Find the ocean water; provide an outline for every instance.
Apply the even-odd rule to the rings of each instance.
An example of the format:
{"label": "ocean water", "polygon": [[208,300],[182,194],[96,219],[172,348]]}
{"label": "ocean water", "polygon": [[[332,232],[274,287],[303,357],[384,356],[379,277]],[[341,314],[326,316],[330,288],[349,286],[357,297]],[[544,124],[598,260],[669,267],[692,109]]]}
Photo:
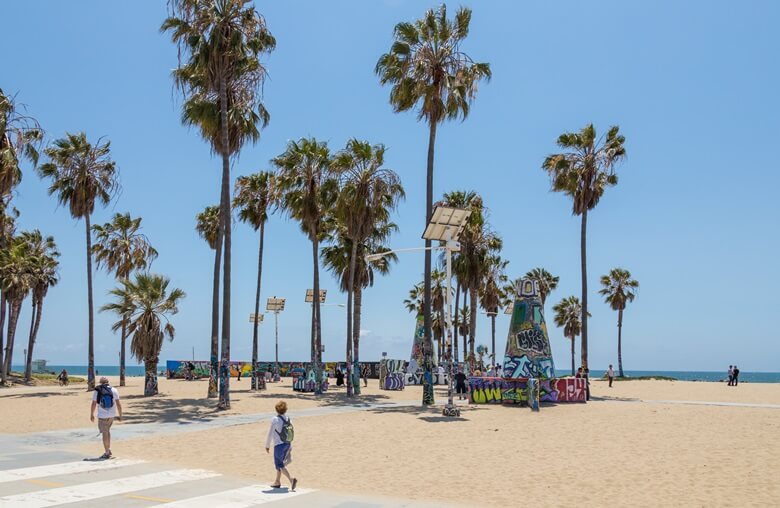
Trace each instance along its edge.
{"label": "ocean water", "polygon": [[[720,382],[727,378],[726,371],[659,371],[625,370],[624,374],[629,377],[650,376],[660,376],[671,377],[679,380],[709,382]],[[754,372],[740,371],[739,382],[772,383],[780,383],[780,372]],[[78,366],[72,365],[53,365],[47,365],[48,370],[58,373],[64,368],[72,375],[87,376],[87,367],[83,365]],[[105,365],[96,365],[96,369],[100,375],[119,376],[119,367],[115,365],[111,366]],[[126,376],[144,376],[144,367],[139,365],[127,365],[126,370]],[[593,377],[602,376],[606,369],[590,369]],[[165,362],[160,362],[157,370],[165,370]],[[23,371],[24,367],[19,365],[11,367],[17,371]],[[562,374],[569,373],[564,369],[555,369]]]}

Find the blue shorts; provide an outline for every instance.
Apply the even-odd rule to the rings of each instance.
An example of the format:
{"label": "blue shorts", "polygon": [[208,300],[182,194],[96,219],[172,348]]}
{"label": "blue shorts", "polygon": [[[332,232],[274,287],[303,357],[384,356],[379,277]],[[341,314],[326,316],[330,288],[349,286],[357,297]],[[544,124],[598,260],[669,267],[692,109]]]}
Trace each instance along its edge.
{"label": "blue shorts", "polygon": [[291,447],[291,443],[282,443],[274,447],[274,464],[276,469],[279,470],[283,469],[285,467],[284,460],[289,452]]}

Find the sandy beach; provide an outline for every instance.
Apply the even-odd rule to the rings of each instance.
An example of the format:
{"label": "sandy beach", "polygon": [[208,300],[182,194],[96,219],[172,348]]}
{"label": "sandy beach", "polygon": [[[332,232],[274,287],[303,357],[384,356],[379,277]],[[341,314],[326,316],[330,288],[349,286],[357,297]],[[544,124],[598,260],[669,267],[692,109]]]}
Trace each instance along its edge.
{"label": "sandy beach", "polygon": [[[580,504],[599,505],[616,502],[632,506],[717,506],[772,505],[780,500],[777,472],[780,465],[780,407],[780,384],[744,384],[734,389],[719,383],[652,381],[617,382],[611,390],[603,381],[594,381],[592,403],[546,406],[537,414],[525,408],[485,405],[464,407],[460,420],[444,419],[436,408],[424,409],[417,404],[296,418],[296,411],[307,408],[336,406],[347,402],[342,390],[333,390],[321,398],[292,392],[289,380],[258,393],[249,393],[249,381],[233,382],[233,408],[228,412],[214,412],[214,403],[204,398],[205,381],[160,380],[161,395],[151,399],[142,397],[142,378],[132,378],[121,392],[127,418],[121,425],[151,422],[181,422],[271,411],[276,400],[287,400],[296,430],[293,471],[308,487],[475,506],[499,506],[526,500],[544,506]],[[272,478],[272,464],[263,447],[268,424],[253,424],[120,441],[113,446],[116,455],[195,467],[207,467],[262,483]],[[45,387],[0,389],[0,432],[13,434],[89,426],[89,396],[82,387]],[[372,379],[360,400],[373,402],[416,401],[421,397],[419,386],[397,392],[379,391]],[[691,404],[685,401],[763,405],[767,407]],[[87,454],[99,445],[78,446]],[[438,390],[437,403],[445,402],[444,392]]]}

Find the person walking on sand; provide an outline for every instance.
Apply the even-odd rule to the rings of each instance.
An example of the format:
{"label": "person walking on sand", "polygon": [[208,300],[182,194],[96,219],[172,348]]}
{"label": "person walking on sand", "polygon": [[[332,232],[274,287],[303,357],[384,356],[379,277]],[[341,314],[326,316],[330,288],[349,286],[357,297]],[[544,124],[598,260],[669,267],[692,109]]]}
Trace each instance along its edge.
{"label": "person walking on sand", "polygon": [[738,386],[738,382],[739,372],[740,372],[737,366],[735,365],[734,364],[733,371],[733,382],[732,386]]}
{"label": "person walking on sand", "polygon": [[362,372],[364,387],[368,387],[368,365],[363,365]]}
{"label": "person walking on sand", "polygon": [[612,387],[613,382],[614,378],[614,372],[612,364],[610,364],[606,374],[609,383],[609,387]]}
{"label": "person walking on sand", "polygon": [[99,458],[104,459],[112,459],[110,429],[115,418],[121,421],[122,417],[122,408],[118,391],[109,385],[109,380],[105,377],[101,377],[98,385],[93,392],[90,415],[90,421],[95,422],[95,410],[97,407],[98,427],[101,434],[104,448],[104,454]]}
{"label": "person walking on sand", "polygon": [[286,467],[291,461],[291,445],[294,435],[294,430],[290,419],[286,416],[287,408],[286,402],[280,401],[274,406],[277,414],[271,421],[265,448],[267,453],[270,453],[270,449],[273,442],[274,454],[274,464],[276,471],[276,478],[274,483],[270,486],[275,489],[281,488],[281,475],[283,474],[291,484],[290,491],[295,491],[297,484],[297,478],[292,478]]}
{"label": "person walking on sand", "polygon": [[728,386],[732,386],[733,384],[734,374],[733,376],[734,371],[734,367],[731,365],[729,365],[728,374]]}
{"label": "person walking on sand", "polygon": [[467,395],[466,381],[467,377],[463,372],[463,368],[459,368],[458,372],[455,376],[456,387],[456,391],[459,400],[463,400]]}

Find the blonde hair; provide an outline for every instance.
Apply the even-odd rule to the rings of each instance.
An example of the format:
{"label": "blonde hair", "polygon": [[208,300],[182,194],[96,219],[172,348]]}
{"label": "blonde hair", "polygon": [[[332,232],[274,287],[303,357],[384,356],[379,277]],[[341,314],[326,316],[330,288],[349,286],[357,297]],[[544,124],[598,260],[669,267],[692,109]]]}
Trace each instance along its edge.
{"label": "blonde hair", "polygon": [[287,412],[287,403],[283,401],[279,401],[275,406],[275,409],[278,414],[283,415]]}

